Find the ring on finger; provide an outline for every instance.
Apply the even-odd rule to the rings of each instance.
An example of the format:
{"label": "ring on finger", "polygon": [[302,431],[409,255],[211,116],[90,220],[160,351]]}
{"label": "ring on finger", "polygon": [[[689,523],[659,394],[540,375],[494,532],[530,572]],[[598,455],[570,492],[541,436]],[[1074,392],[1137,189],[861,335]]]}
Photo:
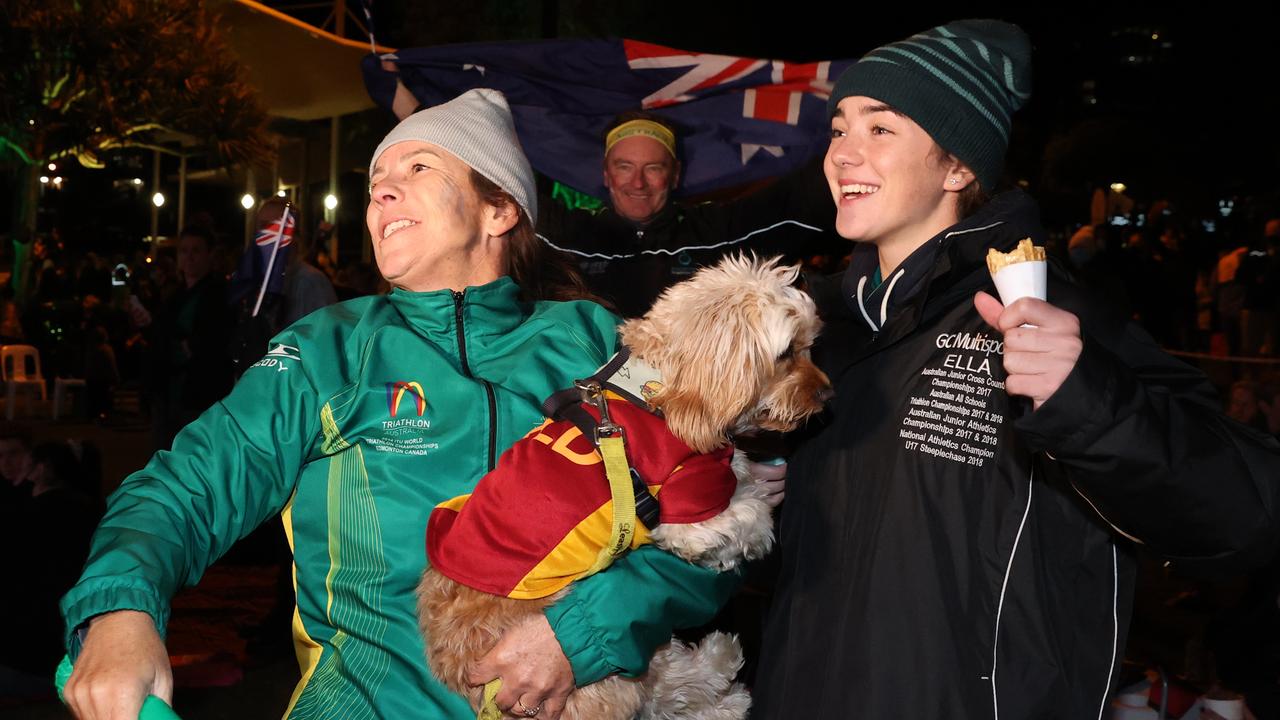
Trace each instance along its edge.
{"label": "ring on finger", "polygon": [[527,707],[520,699],[517,699],[517,705],[516,709],[519,715],[529,718],[533,718],[540,714],[543,705],[539,702],[535,707],[531,708]]}

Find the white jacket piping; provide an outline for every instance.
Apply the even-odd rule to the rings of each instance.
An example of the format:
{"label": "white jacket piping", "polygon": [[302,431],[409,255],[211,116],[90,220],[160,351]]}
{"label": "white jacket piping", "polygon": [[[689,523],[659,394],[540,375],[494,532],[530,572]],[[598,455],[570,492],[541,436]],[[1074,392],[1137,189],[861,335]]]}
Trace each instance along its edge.
{"label": "white jacket piping", "polygon": [[1102,720],[1104,712],[1108,704],[1107,700],[1110,693],[1110,680],[1114,670],[1118,646],[1118,563],[1117,550],[1114,542],[1112,542],[1113,568],[1113,605],[1112,609],[1113,631],[1113,639],[1110,665],[1104,683],[1103,693],[1097,716],[1098,720]]}
{"label": "white jacket piping", "polygon": [[998,641],[1002,612],[1009,579],[1016,554],[1031,506],[1034,480],[1034,466],[1028,479],[1028,498],[1013,544],[1004,576],[997,607],[997,612],[993,637],[992,661],[990,679],[993,696],[993,706],[994,720],[999,720],[997,685],[997,675]]}
{"label": "white jacket piping", "polygon": [[740,243],[760,233],[767,232],[784,225],[792,225],[816,232],[823,232],[820,228],[794,220],[783,220],[766,227],[760,228],[738,238],[708,245],[693,245],[670,249],[658,248],[643,250],[633,253],[626,253],[614,254],[585,252],[557,245],[539,232],[536,236],[549,246],[557,250],[590,259],[616,260],[645,255],[662,255],[675,256],[682,252],[700,250],[709,250]]}

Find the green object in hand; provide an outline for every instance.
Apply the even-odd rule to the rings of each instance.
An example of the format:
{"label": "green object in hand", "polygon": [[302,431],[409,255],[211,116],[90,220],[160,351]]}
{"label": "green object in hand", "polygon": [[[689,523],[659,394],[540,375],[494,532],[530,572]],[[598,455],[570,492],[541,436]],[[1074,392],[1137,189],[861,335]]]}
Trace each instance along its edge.
{"label": "green object in hand", "polygon": [[[180,720],[179,716],[164,701],[157,697],[150,695],[145,699],[139,714],[139,720]],[[72,672],[72,665],[68,656],[64,656],[56,671],[55,680],[55,685],[59,699],[65,703],[63,692],[64,687]]]}
{"label": "green object in hand", "polygon": [[504,714],[496,705],[496,696],[501,689],[502,683],[501,678],[496,678],[486,683],[483,689],[482,702],[477,715],[477,720],[501,720]]}

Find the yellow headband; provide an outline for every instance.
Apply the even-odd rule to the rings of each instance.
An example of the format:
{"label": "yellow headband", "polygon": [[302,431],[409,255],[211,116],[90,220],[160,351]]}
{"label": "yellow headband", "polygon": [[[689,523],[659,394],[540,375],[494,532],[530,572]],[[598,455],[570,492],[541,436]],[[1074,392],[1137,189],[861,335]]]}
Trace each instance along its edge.
{"label": "yellow headband", "polygon": [[636,136],[648,137],[658,142],[675,158],[675,137],[673,132],[659,123],[643,119],[635,119],[621,124],[608,133],[606,140],[606,155],[615,144],[625,138]]}

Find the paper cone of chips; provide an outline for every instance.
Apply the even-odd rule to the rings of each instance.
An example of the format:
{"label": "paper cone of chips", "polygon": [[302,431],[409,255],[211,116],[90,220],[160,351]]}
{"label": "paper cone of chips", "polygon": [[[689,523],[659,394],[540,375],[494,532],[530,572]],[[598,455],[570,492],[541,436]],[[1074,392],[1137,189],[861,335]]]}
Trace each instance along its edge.
{"label": "paper cone of chips", "polygon": [[1027,238],[1020,241],[1017,247],[1005,254],[994,249],[989,250],[986,260],[1001,301],[1006,307],[1021,298],[1030,296],[1043,300],[1047,300],[1047,266],[1044,248],[1034,245],[1031,239]]}

